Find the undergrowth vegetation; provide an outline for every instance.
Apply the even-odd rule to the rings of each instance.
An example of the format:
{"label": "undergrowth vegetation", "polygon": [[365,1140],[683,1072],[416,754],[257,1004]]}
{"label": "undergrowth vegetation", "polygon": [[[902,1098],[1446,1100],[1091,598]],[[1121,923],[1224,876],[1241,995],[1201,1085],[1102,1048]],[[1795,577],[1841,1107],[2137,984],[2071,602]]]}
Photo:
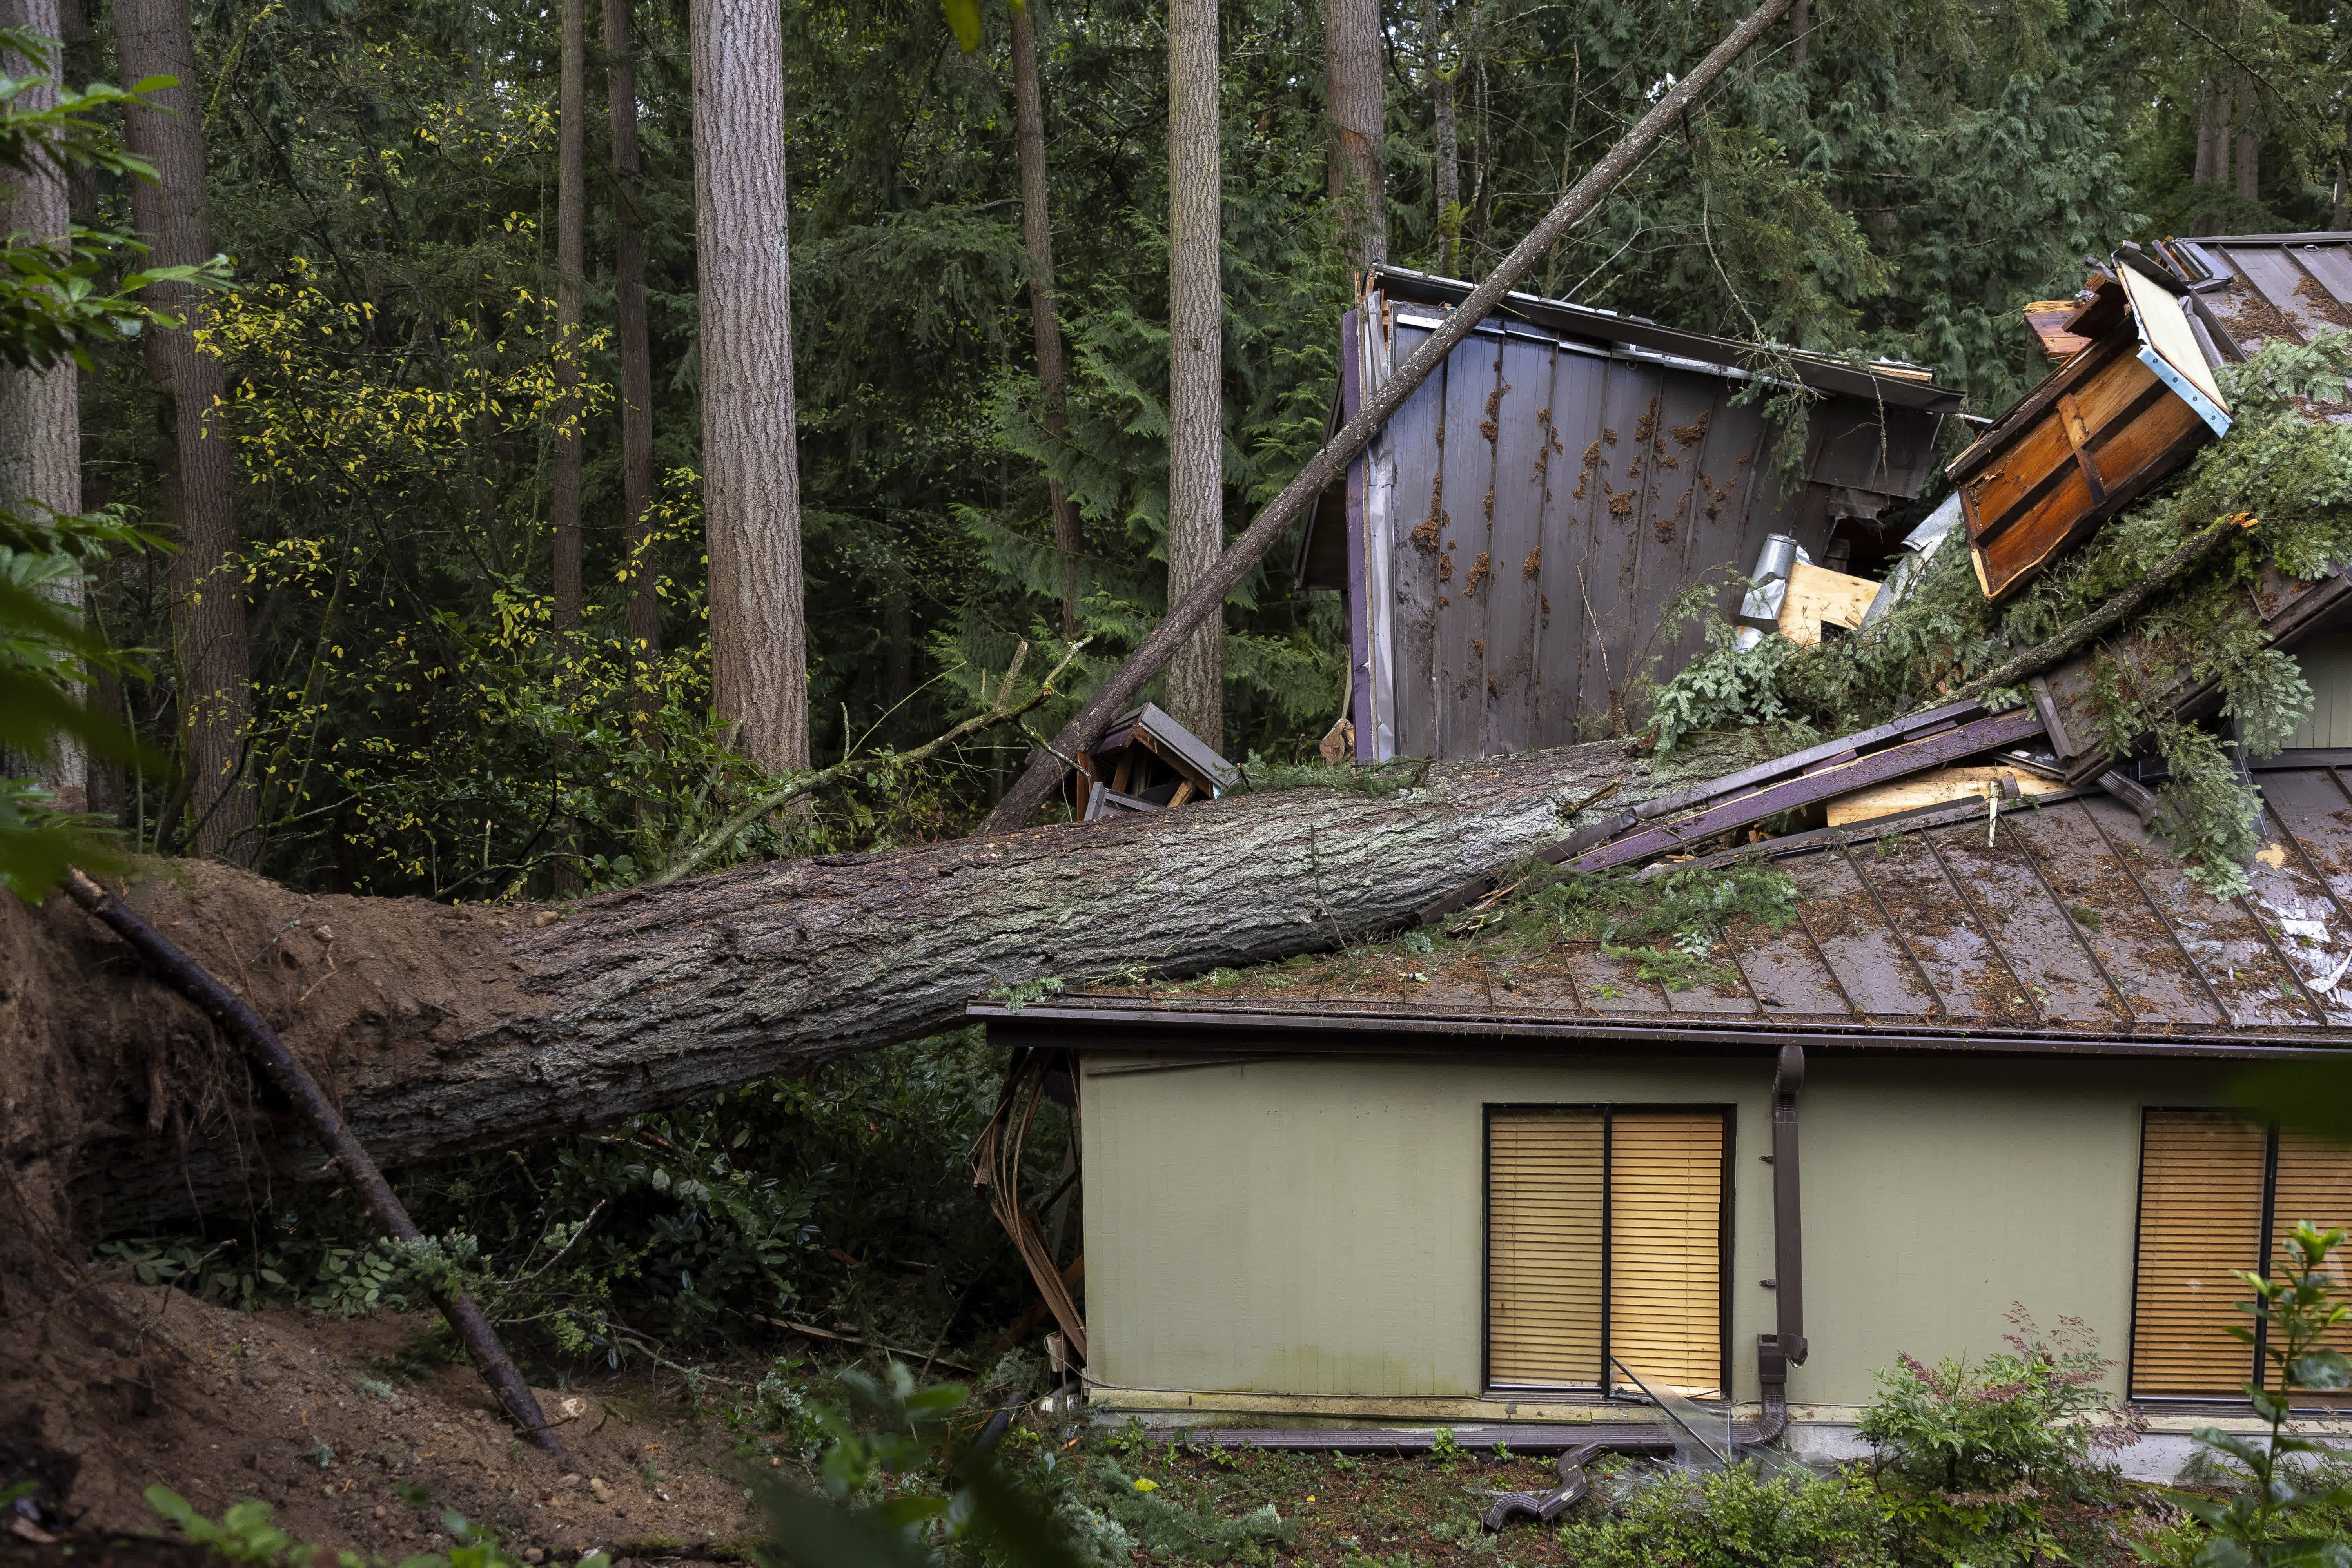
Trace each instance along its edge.
{"label": "undergrowth vegetation", "polygon": [[[205,1232],[115,1240],[100,1250],[145,1282],[166,1282],[240,1308],[297,1307],[341,1313],[426,1310],[428,1286],[453,1279],[475,1293],[519,1352],[561,1364],[621,1364],[772,1338],[777,1321],[802,1321],[862,1341],[957,1359],[969,1344],[992,1341],[1027,1304],[1025,1275],[972,1188],[967,1149],[993,1108],[1002,1075],[1001,1054],[970,1031],[867,1053],[590,1133],[403,1173],[399,1194],[428,1239],[405,1249],[375,1237],[353,1205],[308,1194],[247,1223],[230,1219]],[[1028,1191],[1049,1194],[1062,1178],[1068,1122],[1058,1106],[1047,1105],[1030,1134]],[[1080,1218],[1074,1186],[1056,1238],[1074,1249]]]}
{"label": "undergrowth vegetation", "polygon": [[[2158,827],[2200,884],[2220,897],[2244,890],[2244,862],[2256,847],[2256,804],[2224,744],[2210,730],[2168,716],[2163,699],[2187,684],[2214,682],[2246,755],[2273,755],[2310,714],[2313,696],[2292,658],[2268,646],[2250,593],[2265,570],[2309,581],[2352,563],[2352,427],[2312,416],[2341,404],[2352,363],[2352,333],[2336,331],[2303,345],[2281,340],[2221,375],[2235,423],[2227,439],[2208,445],[2162,494],[2126,511],[2000,606],[1987,605],[1962,542],[1948,537],[1906,599],[1865,633],[1803,648],[1774,637],[1741,651],[1719,615],[1707,625],[1708,651],[1654,692],[1649,733],[1659,752],[1671,752],[1699,731],[1770,723],[1818,736],[1851,731],[1924,707],[2077,622],[2138,581],[2191,538],[2226,520],[2251,519],[2177,588],[2160,595],[2094,654],[2095,721],[2100,742],[2116,756],[2155,755],[2168,772]],[[1995,707],[2015,693],[1987,693]]]}

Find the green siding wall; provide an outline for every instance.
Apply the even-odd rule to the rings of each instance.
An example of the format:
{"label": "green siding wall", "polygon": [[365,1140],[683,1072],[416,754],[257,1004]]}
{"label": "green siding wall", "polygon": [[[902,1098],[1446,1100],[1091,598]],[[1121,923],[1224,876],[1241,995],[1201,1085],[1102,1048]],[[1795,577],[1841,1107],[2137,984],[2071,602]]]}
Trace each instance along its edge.
{"label": "green siding wall", "polygon": [[[1753,1340],[1772,1326],[1769,1117],[1770,1060],[1565,1057],[1506,1060],[1272,1060],[1136,1070],[1144,1058],[1090,1056],[1082,1085],[1087,1314],[1095,1374],[1112,1388],[1318,1395],[1466,1396],[1482,1392],[1482,1108],[1511,1102],[1735,1105],[1731,1338],[1738,1398],[1754,1398]],[[2021,1302],[2044,1324],[2080,1316],[2117,1360],[2126,1351],[2140,1107],[2210,1102],[2221,1075],[2198,1065],[1829,1058],[1814,1054],[1801,1103],[1808,1333],[1814,1353],[1790,1378],[1793,1402],[1866,1404],[1874,1371],[1905,1352],[1928,1360],[1999,1350],[2011,1304]]]}

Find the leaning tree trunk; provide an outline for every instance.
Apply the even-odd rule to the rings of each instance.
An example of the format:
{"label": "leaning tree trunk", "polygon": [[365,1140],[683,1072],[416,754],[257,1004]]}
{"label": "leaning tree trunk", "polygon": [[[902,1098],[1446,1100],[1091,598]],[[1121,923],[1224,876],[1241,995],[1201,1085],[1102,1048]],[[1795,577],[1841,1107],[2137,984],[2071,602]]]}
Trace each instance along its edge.
{"label": "leaning tree trunk", "polygon": [[806,768],[810,754],[803,577],[793,372],[781,16],[776,5],[757,0],[690,0],[693,108],[709,639],[713,703],[721,721],[739,725],[737,749],[771,773]]}
{"label": "leaning tree trunk", "polygon": [[[251,703],[241,566],[238,562],[234,484],[226,434],[215,418],[226,390],[218,361],[200,352],[186,326],[177,330],[148,330],[143,336],[148,374],[164,395],[173,452],[163,480],[163,511],[181,545],[170,563],[182,728],[193,780],[189,809],[197,851],[248,866],[257,858],[256,788],[246,766]],[[113,12],[125,87],[159,75],[176,81],[150,94],[152,106],[125,115],[125,141],[157,171],[157,183],[131,182],[134,226],[152,247],[150,262],[168,266],[202,264],[213,258],[200,95],[187,0],[118,0]],[[200,290],[185,284],[160,283],[146,290],[150,302],[188,321],[205,309]]]}
{"label": "leaning tree trunk", "polygon": [[[77,368],[69,359],[45,369],[0,367],[0,507],[71,514],[81,511]],[[30,172],[11,172],[0,201],[0,233],[20,233],[30,245],[67,248],[72,226],[68,173],[55,163],[43,163]],[[78,813],[89,808],[89,758],[78,738],[60,736],[51,756],[32,760],[37,775],[51,793],[58,810]],[[63,70],[62,59],[28,60],[11,56],[5,61],[8,71],[33,79],[14,103],[20,110],[54,108]],[[54,40],[65,34],[57,0],[0,0],[0,20]],[[78,573],[44,586],[43,594],[78,618],[85,606],[84,584]]]}
{"label": "leaning tree trunk", "polygon": [[[1169,32],[1170,104],[1170,360],[1167,554],[1168,603],[1172,607],[1214,566],[1223,551],[1221,191],[1219,130],[1219,30],[1217,0],[1171,0]],[[1190,637],[1167,668],[1168,707],[1175,718],[1215,751],[1223,747],[1222,616]]]}
{"label": "leaning tree trunk", "polygon": [[[1140,967],[1176,974],[1325,949],[1402,923],[1430,899],[1564,836],[1563,811],[1610,781],[1637,775],[1613,743],[1432,767],[1423,786],[1384,797],[1323,789],[1247,795],[1160,813],[887,852],[776,862],[539,910],[299,894],[223,867],[143,879],[128,901],[246,997],[320,1079],[376,1159],[387,1167],[588,1129],[843,1054],[953,1026],[974,997],[1049,975],[1075,980]],[[226,1090],[209,1025],[119,954],[67,900],[32,911],[0,899],[0,973],[23,977],[0,1012],[0,1058],[15,1088],[0,1102],[0,1160],[70,1170],[85,1227],[120,1230],[241,1204],[276,1181],[317,1174],[320,1157],[291,1126],[232,1125],[222,1108],[250,1105],[236,1074]],[[276,1149],[261,1169],[239,1169],[231,1149]]]}

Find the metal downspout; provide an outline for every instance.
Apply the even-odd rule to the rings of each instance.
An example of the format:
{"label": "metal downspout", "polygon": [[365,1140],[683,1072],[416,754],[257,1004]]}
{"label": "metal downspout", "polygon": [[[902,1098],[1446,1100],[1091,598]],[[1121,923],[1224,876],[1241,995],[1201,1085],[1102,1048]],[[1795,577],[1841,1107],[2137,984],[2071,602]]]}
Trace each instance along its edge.
{"label": "metal downspout", "polygon": [[[1803,1327],[1798,1100],[1806,1069],[1802,1047],[1790,1044],[1780,1050],[1772,1088],[1772,1143],[1776,1332],[1758,1336],[1758,1370],[1762,1408],[1758,1421],[1731,1434],[1736,1447],[1773,1442],[1784,1433],[1787,1424],[1787,1366],[1804,1363],[1809,1351]],[[1487,1531],[1497,1531],[1521,1514],[1547,1523],[1582,1499],[1591,1486],[1583,1467],[1605,1452],[1669,1454],[1675,1447],[1671,1435],[1655,1427],[1583,1444],[1562,1452],[1557,1460],[1560,1485],[1543,1494],[1515,1492],[1497,1498],[1483,1520]]]}

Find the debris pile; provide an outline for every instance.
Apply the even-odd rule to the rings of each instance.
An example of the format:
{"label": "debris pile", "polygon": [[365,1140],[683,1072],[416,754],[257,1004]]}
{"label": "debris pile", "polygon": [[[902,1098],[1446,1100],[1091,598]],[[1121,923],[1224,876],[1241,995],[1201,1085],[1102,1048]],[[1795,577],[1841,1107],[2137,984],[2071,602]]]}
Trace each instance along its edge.
{"label": "debris pile", "polygon": [[1090,753],[1084,754],[1072,782],[1079,798],[1074,802],[1082,820],[1091,822],[1117,815],[1151,812],[1218,796],[1239,782],[1239,770],[1158,706],[1148,701],[1118,718]]}

